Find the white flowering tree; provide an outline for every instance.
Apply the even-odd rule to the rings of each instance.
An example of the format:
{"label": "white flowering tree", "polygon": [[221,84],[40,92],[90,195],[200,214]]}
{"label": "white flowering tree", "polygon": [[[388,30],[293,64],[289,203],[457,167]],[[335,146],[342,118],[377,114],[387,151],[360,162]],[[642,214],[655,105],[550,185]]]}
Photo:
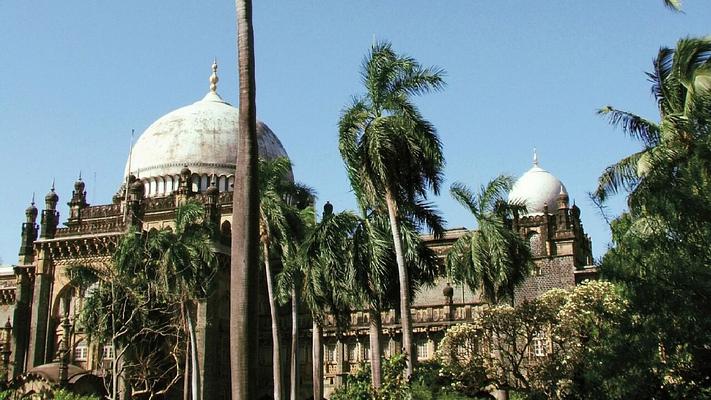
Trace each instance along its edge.
{"label": "white flowering tree", "polygon": [[442,373],[450,376],[457,390],[470,393],[488,389],[511,389],[552,399],[560,399],[569,396],[574,389],[576,376],[586,367],[589,357],[599,346],[603,346],[605,337],[612,327],[626,315],[626,304],[618,290],[612,283],[592,280],[569,290],[553,289],[539,298],[516,307],[506,306],[492,307],[475,317],[474,323],[455,325],[449,329],[440,343],[437,354],[439,360],[443,367]]}

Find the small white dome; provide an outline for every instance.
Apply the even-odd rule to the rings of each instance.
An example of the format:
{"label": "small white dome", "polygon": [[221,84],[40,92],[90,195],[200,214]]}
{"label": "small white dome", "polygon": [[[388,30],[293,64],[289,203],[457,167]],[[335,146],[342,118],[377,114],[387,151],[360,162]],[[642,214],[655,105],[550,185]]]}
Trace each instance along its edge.
{"label": "small white dome", "polygon": [[508,197],[509,201],[525,201],[528,215],[542,214],[546,204],[550,212],[556,209],[558,197],[562,193],[567,194],[567,190],[561,181],[556,177],[538,165],[537,155],[534,155],[534,163],[533,167],[520,177],[515,183]]}
{"label": "small white dome", "polygon": [[[210,178],[213,174],[218,176],[218,186],[220,191],[231,191],[234,173],[237,150],[237,134],[239,127],[239,110],[223,100],[215,91],[211,90],[203,99],[192,104],[173,111],[160,118],[148,127],[135,143],[124,171],[124,179],[130,172],[145,182],[147,197],[166,195],[177,189],[179,173],[184,166],[190,168],[195,182],[194,189],[201,192],[209,186]],[[261,158],[270,159],[287,155],[279,139],[266,124],[257,121],[257,129],[258,151]]]}

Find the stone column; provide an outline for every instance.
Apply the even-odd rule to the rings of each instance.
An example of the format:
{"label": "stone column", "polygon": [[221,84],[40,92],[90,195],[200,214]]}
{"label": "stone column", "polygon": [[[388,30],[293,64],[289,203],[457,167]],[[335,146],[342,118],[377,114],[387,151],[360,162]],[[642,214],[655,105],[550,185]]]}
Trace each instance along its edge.
{"label": "stone column", "polygon": [[51,257],[49,254],[49,246],[44,243],[39,251],[35,276],[35,282],[32,301],[32,307],[30,323],[29,347],[27,360],[29,369],[30,368],[46,363],[46,347],[48,322],[51,299],[50,300],[51,289],[53,278],[53,270]]}
{"label": "stone column", "polygon": [[12,372],[10,376],[11,379],[24,373],[25,372],[26,356],[28,349],[28,340],[30,336],[30,329],[28,317],[30,314],[30,301],[32,294],[32,290],[28,273],[27,267],[14,267],[17,282],[16,295],[16,302],[13,317],[12,337],[13,337],[11,352],[12,362]]}

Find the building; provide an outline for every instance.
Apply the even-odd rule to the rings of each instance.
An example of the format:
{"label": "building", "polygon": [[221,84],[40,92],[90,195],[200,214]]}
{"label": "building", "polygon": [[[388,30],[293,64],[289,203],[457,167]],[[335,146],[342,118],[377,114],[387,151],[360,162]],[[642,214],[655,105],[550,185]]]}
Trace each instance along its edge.
{"label": "building", "polygon": [[[49,384],[62,380],[76,385],[90,387],[93,379],[102,376],[114,355],[112,348],[104,343],[89,343],[74,322],[85,295],[72,286],[66,272],[73,265],[108,266],[118,240],[132,224],[145,231],[169,227],[173,221],[175,208],[189,198],[198,199],[221,234],[214,247],[226,260],[229,256],[238,111],[217,94],[217,65],[213,64],[209,91],[201,100],[166,114],[147,128],[134,145],[125,168],[126,181],[120,184],[111,204],[88,205],[84,182],[79,177],[69,200],[69,216],[61,227],[57,207],[59,196],[54,185],[46,196],[39,225],[36,218],[41,214],[33,202],[26,211],[17,265],[0,269],[0,317],[12,331],[3,347],[9,357],[6,363],[12,377],[29,376]],[[516,293],[517,302],[530,299],[552,287],[569,287],[592,273],[591,243],[582,227],[579,208],[570,205],[564,185],[550,173],[542,169],[535,157],[533,167],[518,180],[509,198],[526,201],[528,212],[517,220],[516,229],[529,240],[536,258],[536,271]],[[204,398],[229,398],[228,303],[228,279],[221,279],[209,298],[199,304],[197,314],[198,355]],[[469,320],[485,305],[476,294],[463,287],[453,286],[442,277],[434,287],[420,291],[414,299],[412,310],[418,359],[431,358],[444,331],[449,325]],[[326,395],[342,382],[344,376],[368,360],[368,312],[356,312],[351,315],[351,329],[343,335],[336,335],[335,329],[325,329],[324,372]],[[260,373],[265,377],[264,396],[271,394],[271,341],[266,293],[263,289],[260,298]],[[310,320],[305,314],[299,323],[301,335],[301,396],[309,398],[311,374]],[[258,122],[259,153],[263,158],[274,158],[287,154],[276,135],[264,123]],[[381,344],[386,356],[400,350],[398,317],[394,309],[382,315],[386,343]],[[428,243],[441,257],[465,229],[454,229],[441,238],[425,237]],[[285,312],[284,332],[288,332],[288,312]],[[67,353],[70,366],[60,362]],[[226,266],[221,273],[229,277]]]}

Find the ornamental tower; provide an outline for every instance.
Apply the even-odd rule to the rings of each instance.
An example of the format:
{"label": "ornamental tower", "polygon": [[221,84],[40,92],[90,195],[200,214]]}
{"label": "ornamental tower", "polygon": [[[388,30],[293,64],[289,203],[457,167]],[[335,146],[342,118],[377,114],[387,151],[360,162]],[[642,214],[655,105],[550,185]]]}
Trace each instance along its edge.
{"label": "ornamental tower", "polygon": [[534,258],[535,268],[523,284],[515,290],[515,302],[519,303],[525,300],[531,300],[551,289],[571,287],[583,279],[592,277],[592,247],[590,239],[585,233],[580,218],[580,209],[574,204],[570,206],[568,193],[563,183],[555,176],[540,166],[537,154],[534,149],[533,166],[517,180],[509,194],[509,201],[524,202],[527,209],[526,213],[518,218],[515,223],[515,228],[529,243]]}

